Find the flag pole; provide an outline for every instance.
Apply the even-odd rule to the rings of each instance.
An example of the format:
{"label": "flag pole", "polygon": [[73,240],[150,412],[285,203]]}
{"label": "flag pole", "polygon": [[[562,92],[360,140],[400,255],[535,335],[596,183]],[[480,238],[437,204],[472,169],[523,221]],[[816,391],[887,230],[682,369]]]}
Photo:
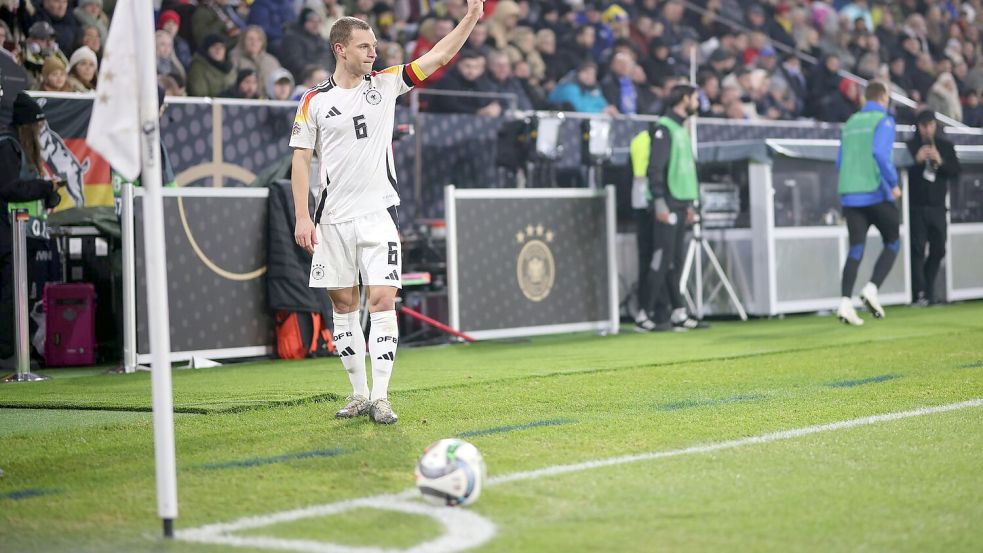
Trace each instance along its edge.
{"label": "flag pole", "polygon": [[158,511],[163,523],[164,538],[173,538],[174,522],[178,513],[173,407],[170,355],[170,338],[163,215],[161,159],[155,52],[154,18],[151,0],[133,0],[136,8],[134,12],[137,45],[142,173],[141,178],[145,192],[143,206],[144,236],[150,340],[152,380],[152,402]]}
{"label": "flag pole", "polygon": [[158,95],[155,55],[154,22],[152,0],[123,0],[117,3],[103,50],[103,59],[86,140],[89,146],[106,158],[113,169],[128,181],[140,178],[145,191],[142,214],[146,260],[147,306],[151,355],[151,380],[157,502],[165,538],[172,538],[178,510],[170,352],[170,335],[163,216],[162,182]]}

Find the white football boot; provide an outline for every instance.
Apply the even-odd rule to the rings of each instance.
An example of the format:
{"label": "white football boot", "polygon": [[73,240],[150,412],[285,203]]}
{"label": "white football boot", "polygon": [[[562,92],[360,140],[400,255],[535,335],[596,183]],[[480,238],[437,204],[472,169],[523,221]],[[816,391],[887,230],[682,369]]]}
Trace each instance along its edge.
{"label": "white football boot", "polygon": [[837,311],[837,315],[840,320],[848,325],[857,326],[861,326],[864,324],[864,320],[859,317],[854,307],[851,299],[845,297],[841,299],[841,303]]}
{"label": "white football boot", "polygon": [[867,309],[872,313],[875,318],[883,319],[885,316],[885,312],[878,299],[878,289],[874,284],[869,282],[863,288],[860,293],[860,297]]}

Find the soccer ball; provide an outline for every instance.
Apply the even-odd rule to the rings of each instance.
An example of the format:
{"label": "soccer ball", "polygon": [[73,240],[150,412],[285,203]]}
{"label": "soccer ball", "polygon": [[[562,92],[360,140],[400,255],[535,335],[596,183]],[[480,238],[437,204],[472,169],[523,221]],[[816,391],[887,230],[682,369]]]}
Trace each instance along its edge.
{"label": "soccer ball", "polygon": [[450,506],[462,506],[474,503],[479,497],[486,474],[486,467],[481,454],[473,444],[462,440],[450,438],[440,440],[428,446],[417,464],[415,472],[417,485],[425,500],[434,504]]}

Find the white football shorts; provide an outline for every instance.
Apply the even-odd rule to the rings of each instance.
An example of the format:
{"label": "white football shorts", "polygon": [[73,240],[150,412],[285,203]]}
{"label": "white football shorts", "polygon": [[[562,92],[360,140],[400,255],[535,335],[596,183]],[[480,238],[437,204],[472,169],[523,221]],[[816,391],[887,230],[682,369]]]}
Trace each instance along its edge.
{"label": "white football shorts", "polygon": [[401,247],[397,223],[398,219],[396,208],[392,207],[387,210],[382,210],[341,223],[317,225],[318,241],[313,256],[309,282],[311,288],[343,289],[359,285],[359,274],[362,284],[370,286],[390,286],[401,289]]}

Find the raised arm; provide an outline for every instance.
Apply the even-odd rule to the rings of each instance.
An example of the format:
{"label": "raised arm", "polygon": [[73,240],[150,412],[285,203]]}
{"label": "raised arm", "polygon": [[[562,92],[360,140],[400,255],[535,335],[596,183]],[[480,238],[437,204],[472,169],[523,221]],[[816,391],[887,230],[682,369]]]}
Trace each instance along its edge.
{"label": "raised arm", "polygon": [[431,75],[442,66],[450,62],[459,51],[482,16],[484,0],[468,0],[468,11],[456,27],[436,44],[433,48],[416,60],[415,63],[425,76]]}

